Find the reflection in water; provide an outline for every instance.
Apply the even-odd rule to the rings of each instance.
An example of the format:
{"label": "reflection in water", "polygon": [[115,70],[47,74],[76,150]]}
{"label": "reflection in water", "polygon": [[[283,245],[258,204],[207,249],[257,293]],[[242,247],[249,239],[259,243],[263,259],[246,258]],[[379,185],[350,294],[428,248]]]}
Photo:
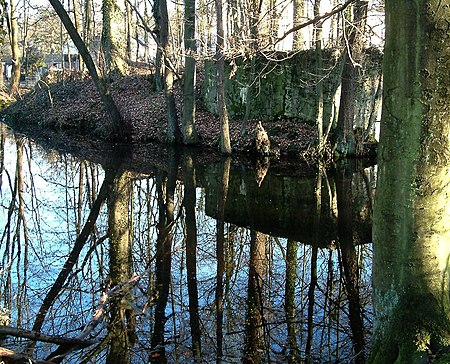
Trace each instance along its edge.
{"label": "reflection in water", "polygon": [[[254,172],[229,159],[217,163],[201,164],[189,153],[180,156],[170,149],[157,167],[128,161],[99,164],[44,149],[25,138],[14,139],[2,129],[1,225],[3,229],[1,244],[0,306],[11,313],[11,326],[39,331],[49,335],[95,340],[97,344],[85,348],[36,342],[33,357],[73,363],[81,361],[134,363],[157,362],[307,362],[315,363],[361,361],[370,326],[371,308],[370,280],[371,276],[370,212],[371,179],[359,172],[347,171],[336,175],[323,169],[297,177],[275,172],[274,165],[265,171],[263,180],[256,181]],[[23,353],[29,341],[10,337],[2,345]],[[129,280],[136,272],[141,279],[130,285]]]}

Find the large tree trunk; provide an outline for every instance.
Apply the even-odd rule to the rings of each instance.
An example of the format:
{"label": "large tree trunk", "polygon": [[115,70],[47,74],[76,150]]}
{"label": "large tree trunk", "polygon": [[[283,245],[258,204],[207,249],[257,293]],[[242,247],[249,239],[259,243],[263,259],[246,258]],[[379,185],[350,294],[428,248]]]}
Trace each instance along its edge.
{"label": "large tree trunk", "polygon": [[99,75],[96,67],[86,46],[59,0],[48,0],[61,20],[68,33],[78,50],[100,95],[101,99],[113,125],[111,133],[111,139],[126,140],[130,138],[130,127],[123,120],[116,105],[103,80]]}
{"label": "large tree trunk", "polygon": [[355,110],[356,87],[358,74],[356,68],[361,67],[359,63],[361,58],[363,45],[362,34],[363,36],[366,21],[368,1],[357,1],[354,5],[354,11],[353,22],[348,33],[348,40],[346,43],[346,50],[344,54],[344,64],[342,74],[341,91],[341,95],[337,125],[334,132],[333,143],[333,149],[337,155],[343,157],[356,155],[356,145],[353,129]]}
{"label": "large tree trunk", "polygon": [[184,38],[184,45],[186,54],[185,59],[184,81],[183,98],[183,116],[182,125],[183,143],[189,145],[198,143],[198,137],[195,125],[195,96],[196,74],[196,63],[195,56],[196,52],[195,37],[195,0],[185,0]]}
{"label": "large tree trunk", "polygon": [[126,63],[125,62],[126,42],[124,28],[125,24],[123,11],[120,9],[116,0],[102,0],[102,15],[103,23],[101,43],[104,60],[104,72],[108,75],[114,77],[116,74],[120,76],[125,74]]}
{"label": "large tree trunk", "polygon": [[217,35],[216,56],[217,78],[217,90],[219,118],[221,127],[220,142],[220,152],[223,154],[231,154],[231,144],[229,132],[229,128],[228,113],[225,99],[224,76],[224,56],[223,52],[224,46],[224,42],[223,9],[223,0],[215,0],[217,19]]}
{"label": "large tree trunk", "polygon": [[450,169],[450,124],[448,118],[450,79],[448,61],[450,57],[450,48],[444,39],[450,38],[450,30],[447,25],[450,17],[450,7],[437,0],[386,0],[386,44],[384,62],[383,106],[379,158],[379,172],[373,225],[374,255],[373,282],[374,286],[375,332],[370,363],[417,363],[430,362],[431,356],[447,352],[447,357],[440,362],[448,362],[450,339],[450,286],[449,282],[450,268],[448,261],[450,254]]}

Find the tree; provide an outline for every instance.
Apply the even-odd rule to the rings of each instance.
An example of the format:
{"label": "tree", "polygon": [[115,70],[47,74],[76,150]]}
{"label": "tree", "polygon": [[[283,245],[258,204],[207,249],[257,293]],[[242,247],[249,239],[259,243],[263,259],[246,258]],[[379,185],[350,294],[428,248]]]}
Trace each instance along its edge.
{"label": "tree", "polygon": [[196,51],[195,38],[195,0],[185,0],[184,36],[185,60],[184,78],[183,99],[183,112],[182,127],[183,143],[189,145],[196,144],[198,141],[198,137],[195,124],[195,96],[196,74],[196,64],[195,55]]}
{"label": "tree", "polygon": [[112,76],[117,75],[124,75],[126,66],[125,61],[126,42],[123,30],[124,25],[123,18],[123,12],[118,5],[117,0],[102,0],[102,14],[103,24],[101,41],[104,63],[105,73]]}
{"label": "tree", "polygon": [[168,125],[167,134],[167,140],[169,144],[174,144],[181,141],[181,132],[178,124],[178,120],[176,108],[175,98],[173,90],[173,84],[174,74],[170,60],[169,53],[169,21],[167,5],[167,0],[157,0],[158,8],[159,30],[159,48],[161,53],[162,63],[161,67],[163,79],[163,84],[165,92],[167,115],[167,121]]}
{"label": "tree", "polygon": [[374,214],[373,238],[374,242],[374,266],[373,270],[375,327],[370,363],[416,363],[429,362],[434,355],[433,362],[447,363],[450,359],[449,351],[450,343],[450,294],[448,258],[450,254],[450,195],[449,191],[450,125],[448,121],[449,95],[450,81],[448,65],[450,50],[446,41],[450,35],[450,30],[447,25],[450,14],[448,3],[435,0],[386,0],[386,41],[384,57],[384,93],[378,163],[379,172]]}
{"label": "tree", "polygon": [[[300,25],[303,21],[304,14],[305,0],[294,0],[293,3],[293,25],[294,27]],[[305,41],[303,32],[300,30],[296,32],[295,32],[293,36],[293,50],[301,50],[305,48]]]}
{"label": "tree", "polygon": [[363,44],[362,37],[364,33],[367,11],[368,1],[356,1],[353,8],[353,23],[348,28],[348,34],[344,34],[346,46],[343,60],[344,64],[342,73],[341,94],[337,125],[334,132],[333,143],[333,150],[340,156],[355,156],[356,152],[355,137],[353,131],[353,127],[355,111],[356,86],[358,73],[357,70],[360,66],[359,62],[361,57]]}
{"label": "tree", "polygon": [[8,31],[9,40],[11,48],[12,64],[12,72],[10,84],[9,89],[10,94],[14,96],[18,94],[20,81],[20,71],[21,67],[20,58],[20,54],[18,37],[19,31],[17,19],[16,8],[14,1],[8,4],[5,0],[1,0],[1,4],[3,12],[6,16]]}
{"label": "tree", "polygon": [[229,131],[228,113],[225,99],[224,78],[224,56],[223,52],[224,46],[224,42],[223,9],[223,0],[215,0],[217,23],[217,33],[216,56],[217,78],[217,93],[219,117],[221,127],[220,142],[220,152],[223,154],[231,154],[231,145]]}
{"label": "tree", "polygon": [[102,78],[98,74],[97,69],[87,48],[62,5],[58,0],[48,0],[61,20],[68,33],[78,50],[100,95],[101,99],[113,125],[111,135],[113,139],[118,139],[125,140],[129,138],[130,129],[129,128],[122,118],[117,107]]}

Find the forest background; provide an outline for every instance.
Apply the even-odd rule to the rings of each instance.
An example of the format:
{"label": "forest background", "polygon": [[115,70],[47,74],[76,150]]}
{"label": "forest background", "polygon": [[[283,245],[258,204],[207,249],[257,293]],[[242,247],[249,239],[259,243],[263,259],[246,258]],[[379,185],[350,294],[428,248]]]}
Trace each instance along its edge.
{"label": "forest background", "polygon": [[[108,129],[101,135],[118,140],[136,139],[135,135],[149,134],[142,125],[132,120],[136,115],[129,116],[129,108],[153,109],[153,115],[165,109],[165,123],[160,140],[170,143],[197,144],[205,140],[227,155],[234,149],[248,149],[247,131],[260,130],[259,137],[265,137],[265,130],[252,117],[252,109],[270,101],[262,98],[261,85],[265,79],[276,79],[279,66],[290,63],[290,69],[282,68],[282,73],[293,72],[300,63],[305,76],[289,88],[309,90],[313,97],[313,126],[304,130],[302,118],[283,114],[271,120],[277,126],[284,125],[284,129],[302,128],[303,132],[292,132],[283,139],[298,139],[304,146],[296,148],[281,138],[275,138],[277,127],[270,127],[269,136],[279,145],[270,147],[267,142],[256,151],[261,154],[276,154],[294,149],[305,149],[317,156],[352,156],[372,153],[374,148],[364,148],[365,144],[373,145],[381,101],[381,50],[384,43],[384,24],[383,1],[268,0],[222,1],[208,2],[201,0],[178,3],[164,0],[144,1],[85,0],[62,2],[50,0],[51,5],[26,0],[17,2],[1,2],[3,23],[2,56],[5,79],[0,80],[12,96],[18,95],[20,86],[32,86],[44,93],[50,102],[38,102],[42,107],[55,108],[58,91],[49,92],[49,83],[83,77],[89,73],[105,106],[109,121],[100,127],[84,126],[79,129]],[[219,119],[213,119],[218,129],[216,135],[208,140],[208,127],[202,129],[201,123],[209,118],[198,116],[199,84],[206,76],[202,65],[213,60],[216,68],[212,72],[215,82],[212,92],[216,100],[213,110]],[[124,77],[143,73],[151,83],[145,84],[147,99],[159,92],[159,104],[135,106],[129,97],[118,109],[119,97],[114,97],[114,83]],[[242,106],[238,120],[229,121],[228,112],[232,92],[238,92]],[[364,103],[368,111],[363,122],[357,116],[357,99]],[[378,49],[378,64],[366,63],[368,49]],[[122,85],[124,93],[132,93],[136,83]],[[332,91],[327,90],[327,84],[338,73],[338,78]],[[370,67],[380,70],[376,75],[368,75]],[[62,125],[61,117],[53,117],[51,122]],[[370,91],[364,88],[368,78],[371,82]],[[309,59],[307,66],[298,59]],[[299,103],[311,102],[300,97]],[[324,112],[327,101],[331,110]],[[236,75],[243,68],[245,76]]]}

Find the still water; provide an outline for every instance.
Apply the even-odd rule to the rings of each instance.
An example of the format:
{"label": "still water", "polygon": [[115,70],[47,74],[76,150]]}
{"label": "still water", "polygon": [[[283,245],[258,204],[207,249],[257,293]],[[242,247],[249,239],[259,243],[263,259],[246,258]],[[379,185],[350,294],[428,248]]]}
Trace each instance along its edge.
{"label": "still water", "polygon": [[[177,363],[200,362],[346,363],[361,362],[368,352],[372,326],[371,277],[372,248],[371,239],[372,204],[375,185],[375,167],[333,169],[311,166],[260,163],[256,166],[249,162],[172,151],[152,146],[135,150],[113,148],[93,151],[86,145],[68,150],[45,141],[16,134],[1,125],[1,196],[0,291],[1,323],[50,335],[48,342],[36,342],[15,336],[2,337],[1,346],[42,360],[57,357],[65,363],[133,363],[162,362]],[[56,341],[56,337],[80,339],[76,343]]]}

